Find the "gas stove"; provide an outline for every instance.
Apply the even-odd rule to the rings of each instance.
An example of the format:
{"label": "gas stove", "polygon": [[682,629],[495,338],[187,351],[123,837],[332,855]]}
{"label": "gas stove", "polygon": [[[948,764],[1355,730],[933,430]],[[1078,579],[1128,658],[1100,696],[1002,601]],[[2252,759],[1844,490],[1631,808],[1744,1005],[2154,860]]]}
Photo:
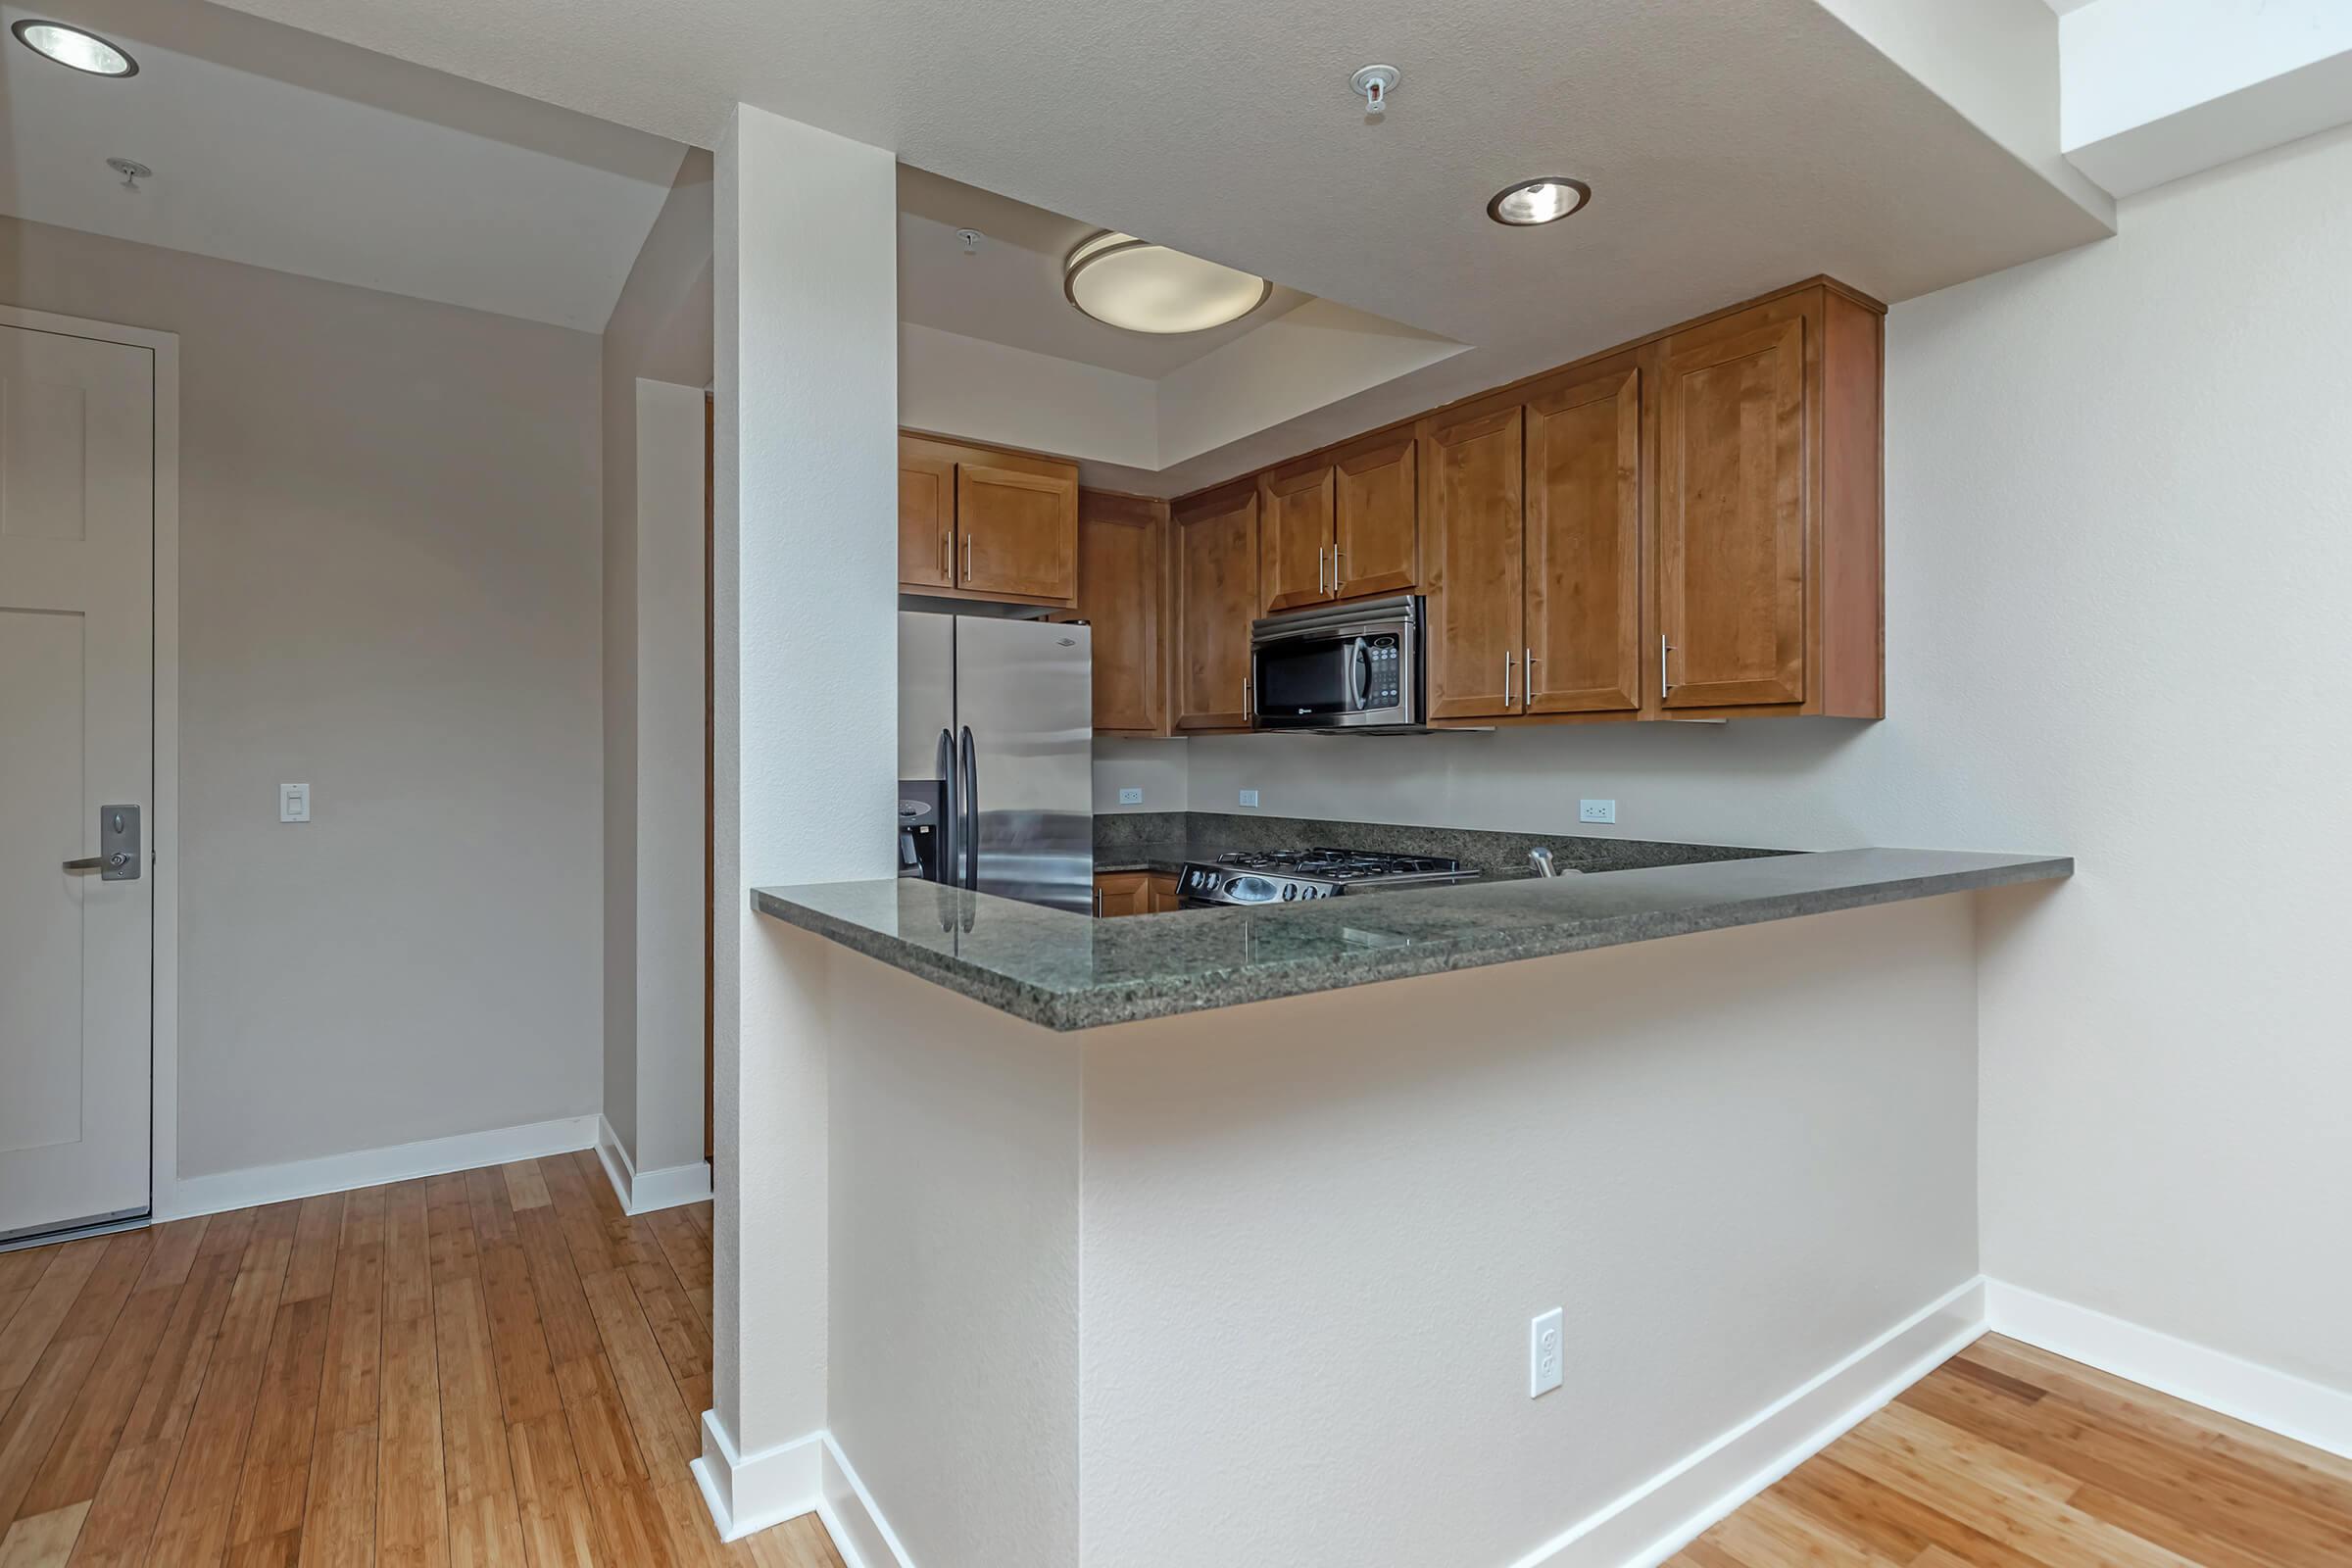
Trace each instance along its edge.
{"label": "gas stove", "polygon": [[1341,895],[1460,882],[1479,875],[1447,858],[1368,854],[1326,847],[1299,851],[1241,852],[1222,856],[1214,862],[1188,862],[1180,872],[1178,890],[1184,903],[1195,906],[1249,906],[1299,902]]}

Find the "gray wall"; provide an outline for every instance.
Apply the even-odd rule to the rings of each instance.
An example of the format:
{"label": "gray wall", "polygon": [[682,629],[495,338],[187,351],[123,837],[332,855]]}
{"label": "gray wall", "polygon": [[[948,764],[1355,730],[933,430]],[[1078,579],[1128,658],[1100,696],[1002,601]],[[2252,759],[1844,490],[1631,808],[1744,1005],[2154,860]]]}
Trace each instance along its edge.
{"label": "gray wall", "polygon": [[[201,1175],[594,1111],[599,1028],[598,338],[591,335],[0,218],[0,302],[179,333],[181,342],[182,705],[180,1175]],[[277,783],[311,782],[316,819],[305,827],[276,822]]]}

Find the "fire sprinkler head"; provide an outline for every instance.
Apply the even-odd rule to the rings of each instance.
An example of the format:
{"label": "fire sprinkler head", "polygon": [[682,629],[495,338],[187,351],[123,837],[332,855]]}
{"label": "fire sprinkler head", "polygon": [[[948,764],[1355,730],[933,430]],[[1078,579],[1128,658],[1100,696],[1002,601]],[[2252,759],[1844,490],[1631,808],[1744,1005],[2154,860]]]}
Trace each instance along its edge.
{"label": "fire sprinkler head", "polygon": [[1366,116],[1379,116],[1386,111],[1388,97],[1399,81],[1399,74],[1396,68],[1386,65],[1370,65],[1355,71],[1350,81],[1351,89],[1364,99]]}

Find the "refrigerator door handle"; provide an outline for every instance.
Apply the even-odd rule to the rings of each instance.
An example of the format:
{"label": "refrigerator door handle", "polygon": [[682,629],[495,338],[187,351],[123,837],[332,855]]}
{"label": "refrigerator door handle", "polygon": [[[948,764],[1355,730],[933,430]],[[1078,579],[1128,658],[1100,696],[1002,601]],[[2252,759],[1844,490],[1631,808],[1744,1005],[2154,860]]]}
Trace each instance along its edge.
{"label": "refrigerator door handle", "polygon": [[935,770],[942,789],[942,809],[940,853],[935,880],[951,886],[961,884],[960,855],[963,848],[959,819],[955,742],[951,732],[944,728],[939,732],[935,754]]}
{"label": "refrigerator door handle", "polygon": [[977,891],[979,877],[979,808],[976,767],[976,749],[972,730],[966,725],[961,732],[959,769],[963,818],[961,830],[964,845],[963,887]]}

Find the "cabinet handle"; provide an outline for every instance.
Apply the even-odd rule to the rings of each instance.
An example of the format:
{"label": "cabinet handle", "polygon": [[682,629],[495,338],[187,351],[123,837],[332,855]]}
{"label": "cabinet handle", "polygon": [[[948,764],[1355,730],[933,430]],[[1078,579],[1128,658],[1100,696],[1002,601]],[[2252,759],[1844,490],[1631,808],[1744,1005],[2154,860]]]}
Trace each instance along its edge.
{"label": "cabinet handle", "polygon": [[1102,889],[1098,885],[1093,892],[1094,914],[1096,918],[1101,918],[1102,914]]}
{"label": "cabinet handle", "polygon": [[1533,673],[1537,661],[1533,658],[1532,646],[1523,649],[1522,658],[1522,683],[1523,687],[1522,702],[1523,708],[1533,703]]}
{"label": "cabinet handle", "polygon": [[1318,595],[1328,595],[1331,591],[1327,585],[1326,547],[1318,547]]}
{"label": "cabinet handle", "polygon": [[1506,650],[1505,659],[1505,667],[1502,694],[1502,705],[1506,710],[1511,707],[1512,701],[1514,654]]}
{"label": "cabinet handle", "polygon": [[1253,724],[1252,677],[1246,674],[1243,681],[1243,716],[1245,724]]}
{"label": "cabinet handle", "polygon": [[1344,586],[1344,580],[1341,573],[1341,566],[1343,552],[1335,545],[1332,550],[1331,587],[1330,592],[1333,597],[1337,597]]}
{"label": "cabinet handle", "polygon": [[1668,674],[1668,658],[1670,647],[1667,635],[1662,632],[1660,636],[1659,674],[1662,699],[1671,692],[1672,687]]}
{"label": "cabinet handle", "polygon": [[967,531],[964,536],[964,564],[962,580],[967,586],[972,573],[972,558],[973,535]]}
{"label": "cabinet handle", "polygon": [[940,569],[942,574],[950,576],[953,582],[953,538],[951,533],[943,532],[940,537]]}

